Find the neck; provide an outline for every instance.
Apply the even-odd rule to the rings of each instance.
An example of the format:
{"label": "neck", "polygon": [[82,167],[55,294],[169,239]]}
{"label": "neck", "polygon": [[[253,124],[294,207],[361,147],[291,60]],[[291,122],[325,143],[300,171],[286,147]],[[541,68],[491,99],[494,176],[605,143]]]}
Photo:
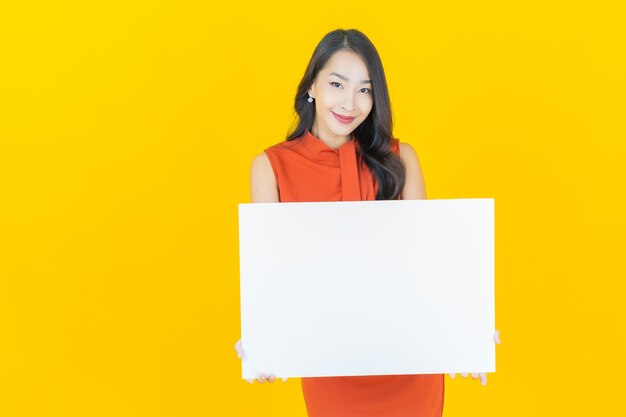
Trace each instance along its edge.
{"label": "neck", "polygon": [[344,136],[336,136],[336,135],[320,133],[315,124],[311,129],[311,133],[315,136],[321,140],[328,146],[334,149],[338,148],[352,139],[352,135]]}

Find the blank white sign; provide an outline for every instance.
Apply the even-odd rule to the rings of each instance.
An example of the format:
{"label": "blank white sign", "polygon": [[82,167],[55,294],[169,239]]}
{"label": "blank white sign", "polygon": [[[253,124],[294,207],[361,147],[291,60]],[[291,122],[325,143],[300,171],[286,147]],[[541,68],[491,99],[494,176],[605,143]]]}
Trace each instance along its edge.
{"label": "blank white sign", "polygon": [[475,199],[260,203],[239,204],[241,312],[242,378],[257,378],[262,373],[286,377],[345,376],[485,372],[495,372],[494,259],[494,199]]}

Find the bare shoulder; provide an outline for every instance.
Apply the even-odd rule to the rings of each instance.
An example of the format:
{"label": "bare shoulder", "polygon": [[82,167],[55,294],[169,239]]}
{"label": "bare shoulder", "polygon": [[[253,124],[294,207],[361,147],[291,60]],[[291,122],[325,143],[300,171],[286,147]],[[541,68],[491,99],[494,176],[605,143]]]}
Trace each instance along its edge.
{"label": "bare shoulder", "polygon": [[255,172],[264,172],[270,170],[272,170],[271,165],[269,158],[265,152],[261,152],[252,159],[251,166],[251,170]]}
{"label": "bare shoulder", "polygon": [[274,172],[268,156],[265,152],[262,152],[253,158],[250,167],[250,190],[251,202],[279,202],[279,196],[277,184]]}
{"label": "bare shoulder", "polygon": [[402,199],[426,199],[426,194],[424,180],[421,167],[417,153],[412,145],[408,143],[401,142],[399,145],[400,156],[405,165],[406,171],[406,175],[405,186],[402,193]]}
{"label": "bare shoulder", "polygon": [[418,162],[418,158],[417,153],[411,144],[403,142],[400,142],[399,145],[400,155],[404,162]]}

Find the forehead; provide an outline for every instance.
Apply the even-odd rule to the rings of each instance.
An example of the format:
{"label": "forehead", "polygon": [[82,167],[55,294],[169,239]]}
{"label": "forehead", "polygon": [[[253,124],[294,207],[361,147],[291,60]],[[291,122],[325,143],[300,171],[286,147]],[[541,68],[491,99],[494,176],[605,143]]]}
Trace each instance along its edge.
{"label": "forehead", "polygon": [[353,52],[343,50],[334,53],[320,72],[324,75],[330,74],[332,72],[337,72],[346,76],[351,80],[369,79],[369,73],[363,59],[357,54]]}

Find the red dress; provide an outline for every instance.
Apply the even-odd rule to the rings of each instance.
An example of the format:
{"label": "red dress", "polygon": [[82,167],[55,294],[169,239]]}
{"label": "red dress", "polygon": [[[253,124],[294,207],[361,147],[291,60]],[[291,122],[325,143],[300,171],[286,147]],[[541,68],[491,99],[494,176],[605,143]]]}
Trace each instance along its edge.
{"label": "red dress", "polygon": [[[300,378],[308,416],[313,417],[441,417],[443,412],[444,374],[425,374],[421,375],[389,375],[334,377],[314,377]],[[274,172],[281,202],[342,201],[375,200],[378,185],[366,164],[361,161],[358,142],[352,139],[334,150],[308,130],[302,137],[282,142],[265,149]],[[399,139],[393,139],[391,150],[399,155]]]}

